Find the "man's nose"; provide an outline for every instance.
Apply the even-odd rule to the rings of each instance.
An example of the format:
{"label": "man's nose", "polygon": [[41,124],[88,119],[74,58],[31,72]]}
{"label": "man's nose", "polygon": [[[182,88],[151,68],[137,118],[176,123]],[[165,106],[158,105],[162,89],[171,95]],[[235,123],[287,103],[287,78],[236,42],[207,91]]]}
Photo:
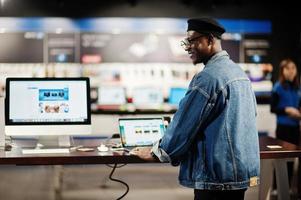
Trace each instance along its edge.
{"label": "man's nose", "polygon": [[184,49],[186,51],[190,51],[191,49],[191,45],[186,45]]}

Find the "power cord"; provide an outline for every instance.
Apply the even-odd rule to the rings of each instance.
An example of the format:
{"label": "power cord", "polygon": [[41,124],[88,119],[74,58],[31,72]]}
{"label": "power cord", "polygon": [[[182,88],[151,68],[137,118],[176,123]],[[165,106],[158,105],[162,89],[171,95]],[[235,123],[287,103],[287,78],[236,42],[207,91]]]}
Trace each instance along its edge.
{"label": "power cord", "polygon": [[115,168],[113,167],[118,168],[120,168],[125,166],[126,165],[128,164],[124,164],[117,166],[117,163],[116,165],[115,163],[116,167],[113,165],[107,164],[105,165],[111,168]]}
{"label": "power cord", "polygon": [[119,200],[126,196],[129,191],[129,187],[127,183],[123,182],[122,180],[116,179],[112,177],[116,169],[116,168],[120,168],[126,165],[127,164],[123,164],[119,166],[116,164],[113,165],[115,166],[109,165],[107,164],[108,167],[112,168],[112,170],[109,176],[109,179],[112,181],[120,183],[126,187],[126,189],[125,193],[121,196],[116,199]]}

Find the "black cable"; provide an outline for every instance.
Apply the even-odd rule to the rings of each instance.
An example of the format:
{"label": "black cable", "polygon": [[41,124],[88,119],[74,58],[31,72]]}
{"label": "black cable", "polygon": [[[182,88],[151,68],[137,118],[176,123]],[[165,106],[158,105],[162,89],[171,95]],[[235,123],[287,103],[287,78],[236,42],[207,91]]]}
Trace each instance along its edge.
{"label": "black cable", "polygon": [[[112,167],[112,170],[109,176],[109,179],[112,181],[120,183],[126,187],[126,192],[121,196],[116,199],[119,200],[123,198],[125,196],[126,196],[129,191],[129,187],[128,184],[118,179],[113,178],[112,176],[116,168],[119,168],[125,165],[125,164],[121,166],[117,166],[117,164],[113,164],[115,165]],[[110,167],[111,167],[110,165],[106,165]]]}
{"label": "black cable", "polygon": [[115,167],[115,166],[108,164],[105,165],[111,168],[115,168],[113,167],[118,168],[120,168],[128,164],[123,164]]}

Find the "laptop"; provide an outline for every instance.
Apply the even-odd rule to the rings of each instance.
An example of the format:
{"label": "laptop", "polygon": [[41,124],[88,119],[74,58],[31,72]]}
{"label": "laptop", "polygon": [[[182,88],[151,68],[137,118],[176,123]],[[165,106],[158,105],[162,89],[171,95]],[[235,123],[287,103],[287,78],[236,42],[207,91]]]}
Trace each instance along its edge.
{"label": "laptop", "polygon": [[172,87],[171,89],[170,87],[169,95],[169,99],[168,101],[169,105],[176,107],[178,107],[180,102],[185,95],[187,91],[187,88],[176,87]]}
{"label": "laptop", "polygon": [[121,108],[121,106],[126,105],[127,101],[126,100],[126,92],[124,87],[120,86],[113,86],[103,85],[98,88],[98,98],[97,105],[98,103],[98,108],[104,110],[120,110]]}
{"label": "laptop", "polygon": [[164,101],[163,94],[162,90],[160,88],[152,87],[140,87],[138,88],[134,88],[133,91],[132,97],[133,103],[136,109],[141,110],[157,110],[161,109],[162,106]]}
{"label": "laptop", "polygon": [[129,150],[129,151],[136,147],[148,146],[152,146],[155,142],[161,139],[164,134],[165,130],[165,128],[163,118],[157,117],[158,118],[154,117],[155,118],[120,118],[119,121],[119,126],[121,142],[124,149]]}

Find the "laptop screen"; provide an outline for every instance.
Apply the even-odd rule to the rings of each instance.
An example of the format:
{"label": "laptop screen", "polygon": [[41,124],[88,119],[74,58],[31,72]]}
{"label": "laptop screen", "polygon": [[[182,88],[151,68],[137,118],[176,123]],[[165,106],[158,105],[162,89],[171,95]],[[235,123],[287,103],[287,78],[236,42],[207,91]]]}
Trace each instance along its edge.
{"label": "laptop screen", "polygon": [[181,100],[185,95],[187,91],[187,88],[171,88],[170,91],[169,98],[169,102],[168,100],[169,104],[170,104],[178,106]]}
{"label": "laptop screen", "polygon": [[163,102],[163,94],[160,88],[144,87],[146,88],[134,88],[133,93],[133,104],[140,106],[155,105],[161,105]]}
{"label": "laptop screen", "polygon": [[144,146],[149,146],[153,145],[153,143],[159,140],[164,134],[165,129],[164,125],[163,120],[162,118],[129,118],[125,119],[119,119],[119,126],[121,138],[122,145],[125,147]]}
{"label": "laptop screen", "polygon": [[123,87],[117,86],[100,86],[98,90],[98,104],[101,105],[121,105],[126,104],[126,97],[125,90]]}

